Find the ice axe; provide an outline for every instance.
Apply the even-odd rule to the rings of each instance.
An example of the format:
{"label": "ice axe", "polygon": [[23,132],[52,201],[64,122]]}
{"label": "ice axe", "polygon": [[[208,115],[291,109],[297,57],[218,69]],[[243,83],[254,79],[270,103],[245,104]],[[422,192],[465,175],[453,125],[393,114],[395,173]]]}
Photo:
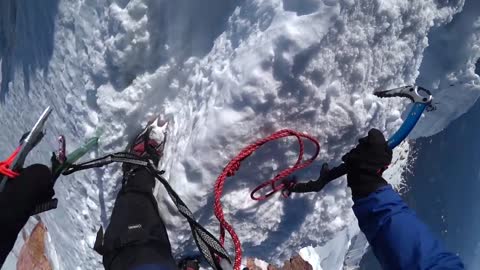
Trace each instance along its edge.
{"label": "ice axe", "polygon": [[6,161],[0,162],[0,174],[2,174],[0,182],[0,192],[3,192],[8,178],[13,178],[19,175],[18,174],[17,171],[23,167],[26,158],[31,151],[38,143],[42,139],[44,135],[44,127],[46,122],[52,111],[51,107],[47,107],[37,121],[31,131],[27,133],[26,137],[21,140],[20,144],[17,148]]}
{"label": "ice axe", "polygon": [[[397,131],[389,138],[388,143],[389,148],[393,149],[401,143],[409,134],[413,129],[417,123],[424,111],[434,109],[432,102],[433,98],[430,91],[420,86],[406,86],[388,90],[375,91],[373,94],[381,98],[402,97],[410,99],[413,103],[413,105],[406,119]],[[346,174],[348,170],[346,164],[342,162],[342,164],[329,170],[326,175],[321,175],[319,179],[305,183],[297,183],[287,191],[291,192],[301,193],[308,192],[317,192],[323,189],[326,184]],[[420,94],[424,92],[424,96]]]}

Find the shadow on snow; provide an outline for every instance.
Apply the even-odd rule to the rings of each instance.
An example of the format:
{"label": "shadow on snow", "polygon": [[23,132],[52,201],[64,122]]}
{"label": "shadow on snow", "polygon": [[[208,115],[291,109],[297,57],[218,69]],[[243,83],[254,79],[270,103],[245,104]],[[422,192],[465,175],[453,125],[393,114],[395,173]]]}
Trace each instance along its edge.
{"label": "shadow on snow", "polygon": [[28,93],[30,89],[30,82],[31,76],[38,70],[43,70],[45,75],[48,70],[48,64],[53,54],[54,46],[54,36],[55,20],[58,9],[59,0],[45,0],[41,1],[33,0],[2,0],[0,3],[0,49],[1,71],[0,96],[0,101],[4,101],[9,89],[9,83],[14,81],[16,69],[20,67],[23,73],[25,91]]}

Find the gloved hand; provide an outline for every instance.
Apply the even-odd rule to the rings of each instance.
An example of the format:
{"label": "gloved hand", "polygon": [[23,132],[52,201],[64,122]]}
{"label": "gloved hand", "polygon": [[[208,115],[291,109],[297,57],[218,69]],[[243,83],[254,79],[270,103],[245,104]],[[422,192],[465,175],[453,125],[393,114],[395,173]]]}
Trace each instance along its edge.
{"label": "gloved hand", "polygon": [[46,165],[36,164],[23,169],[20,173],[20,176],[13,179],[8,179],[6,186],[4,191],[0,193],[0,209],[2,209],[2,215],[7,215],[1,220],[15,220],[21,217],[29,216],[36,206],[51,199],[54,195],[52,175],[50,170]]}
{"label": "gloved hand", "polygon": [[342,157],[343,162],[347,165],[348,172],[347,177],[348,185],[351,189],[353,198],[355,200],[366,197],[381,187],[388,184],[382,177],[383,172],[387,169],[392,159],[392,151],[388,146],[383,134],[378,129],[371,129],[366,137],[359,139],[359,144],[347,154]]}
{"label": "gloved hand", "polygon": [[13,247],[18,234],[28,220],[30,215],[37,205],[50,200],[54,194],[52,176],[50,169],[44,165],[36,164],[22,170],[19,176],[13,179],[8,179],[4,191],[0,193],[0,269],[6,257]]}

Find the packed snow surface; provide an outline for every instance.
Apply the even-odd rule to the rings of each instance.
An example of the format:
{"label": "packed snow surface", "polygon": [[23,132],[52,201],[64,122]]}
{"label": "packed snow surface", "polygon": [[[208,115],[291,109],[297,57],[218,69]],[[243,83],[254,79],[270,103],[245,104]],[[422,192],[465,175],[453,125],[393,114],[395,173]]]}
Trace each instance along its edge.
{"label": "packed snow surface", "polygon": [[[417,79],[431,29],[447,24],[462,9],[463,1],[423,0],[356,0],[238,0],[172,1],[152,0],[20,1],[8,0],[0,2],[0,51],[2,84],[0,112],[3,129],[0,146],[4,157],[13,150],[18,139],[32,124],[47,105],[55,109],[48,123],[48,135],[31,155],[28,162],[48,162],[51,151],[57,147],[56,135],[65,134],[70,150],[78,146],[100,128],[104,130],[100,148],[90,158],[121,150],[149,118],[160,114],[170,121],[168,139],[162,166],[171,184],[203,224],[214,233],[219,233],[212,209],[214,181],[228,161],[246,145],[285,127],[314,135],[321,142],[321,153],[315,164],[299,174],[301,181],[316,178],[323,161],[337,165],[340,157],[374,126],[391,135],[400,125],[408,102],[402,99],[380,99],[371,94],[374,90],[413,84]],[[269,179],[278,171],[294,163],[297,153],[294,139],[268,144],[244,163],[236,176],[228,180],[222,200],[227,219],[231,222],[239,235],[245,255],[277,263],[308,246],[301,254],[317,264],[315,269],[339,269],[356,265],[365,249],[365,239],[361,237],[351,207],[350,192],[343,180],[334,182],[318,194],[294,195],[289,200],[278,197],[260,203],[249,200],[249,192],[262,181]],[[119,165],[64,176],[56,185],[56,195],[60,202],[58,209],[41,215],[49,231],[52,257],[58,269],[101,269],[101,257],[91,249],[99,226],[107,226],[121,176]],[[454,109],[438,110],[435,129],[429,133],[430,122],[421,119],[420,129],[429,135],[442,129],[461,112],[466,111],[478,95],[478,88],[464,85],[478,85],[478,77],[470,72],[475,61],[466,56],[460,63],[457,87],[445,87],[436,100]],[[175,256],[192,253],[195,249],[187,224],[178,214],[162,187],[158,187],[157,196],[161,213],[167,225]],[[385,177],[397,186],[401,184],[401,173],[407,165],[408,142],[395,151],[395,162]],[[21,240],[9,260],[8,265],[13,265]],[[471,32],[465,39],[473,44],[476,39]],[[327,259],[322,255],[327,250],[334,254]],[[450,99],[452,91],[463,98]]]}

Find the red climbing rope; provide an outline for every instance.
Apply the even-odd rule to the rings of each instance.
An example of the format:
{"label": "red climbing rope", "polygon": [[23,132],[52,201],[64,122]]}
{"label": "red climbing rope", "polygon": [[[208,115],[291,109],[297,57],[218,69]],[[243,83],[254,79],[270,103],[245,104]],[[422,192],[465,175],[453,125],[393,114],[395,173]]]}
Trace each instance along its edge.
{"label": "red climbing rope", "polygon": [[[263,200],[268,198],[273,195],[273,194],[286,188],[285,184],[283,183],[276,185],[277,182],[286,178],[296,171],[304,168],[310,165],[315,160],[319,153],[320,149],[320,144],[315,138],[306,134],[301,133],[291,130],[285,129],[279,131],[244,148],[234,159],[230,161],[216,181],[215,186],[215,194],[214,211],[216,216],[220,223],[220,242],[223,246],[225,238],[225,229],[229,233],[233,241],[235,249],[235,253],[234,270],[239,270],[241,266],[242,253],[240,241],[232,226],[225,220],[223,209],[221,203],[221,198],[225,181],[226,181],[227,177],[233,176],[240,167],[242,161],[248,157],[264,144],[281,138],[293,136],[296,137],[299,143],[299,155],[297,161],[293,166],[282,171],[274,178],[261,184],[252,191],[251,198],[255,200]],[[303,162],[304,146],[303,139],[307,139],[314,143],[316,147],[315,154],[309,159]],[[266,194],[261,196],[255,196],[255,193],[268,186],[271,186],[272,190]]]}
{"label": "red climbing rope", "polygon": [[12,164],[20,150],[21,147],[19,147],[4,161],[0,162],[0,174],[6,176],[10,178],[14,178],[18,176],[20,174],[11,170]]}

